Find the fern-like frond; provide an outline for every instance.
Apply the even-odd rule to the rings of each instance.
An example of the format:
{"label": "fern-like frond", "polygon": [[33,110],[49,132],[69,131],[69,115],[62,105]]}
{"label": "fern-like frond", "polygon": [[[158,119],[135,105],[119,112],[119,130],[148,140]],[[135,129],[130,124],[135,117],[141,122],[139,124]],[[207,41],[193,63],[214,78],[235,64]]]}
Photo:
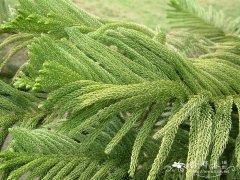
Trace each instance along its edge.
{"label": "fern-like frond", "polygon": [[29,94],[22,92],[19,91],[13,88],[9,85],[1,81],[0,82],[0,100],[1,98],[0,107],[0,147],[2,146],[8,133],[8,129],[17,123],[30,128],[35,128],[39,123],[44,115],[41,112],[37,107],[36,103],[41,101],[35,97]]}
{"label": "fern-like frond", "polygon": [[62,35],[64,27],[77,26],[83,26],[95,28],[101,26],[102,23],[84,11],[77,8],[70,0],[50,1],[45,0],[41,1],[33,0],[35,1],[25,0],[20,0],[20,5],[17,9],[18,13],[17,17],[11,21],[6,23],[1,27],[3,31],[17,32],[21,31],[22,32],[39,33],[43,32],[44,33],[48,33]]}
{"label": "fern-like frond", "polygon": [[[82,10],[78,9],[70,0],[50,1],[45,0],[41,1],[20,0],[19,3],[20,4],[17,8],[17,15],[11,20],[0,25],[0,32],[12,33],[13,35],[0,45],[0,49],[5,46],[18,41],[21,43],[17,46],[12,48],[4,58],[0,66],[0,71],[9,59],[21,49],[25,47],[33,41],[26,42],[25,40],[27,37],[30,41],[33,37],[37,37],[42,33],[46,34],[50,34],[55,37],[60,38],[67,36],[64,30],[65,27],[79,26],[83,33],[87,29],[93,30],[92,29],[100,27],[103,24],[96,18]],[[21,32],[21,34],[17,33]],[[25,32],[27,35],[26,37]]]}
{"label": "fern-like frond", "polygon": [[239,19],[234,20],[225,17],[222,11],[217,11],[211,7],[206,9],[197,4],[195,0],[170,0],[169,5],[171,7],[168,11],[168,17],[170,20],[170,24],[172,28],[180,28],[185,29],[189,32],[195,33],[209,38],[213,40],[219,40],[233,36],[238,39],[239,33]]}
{"label": "fern-like frond", "polygon": [[188,154],[187,165],[186,179],[193,179],[194,175],[195,172],[199,170],[204,161],[206,163],[206,159],[210,150],[210,146],[212,139],[212,127],[213,121],[212,119],[213,111],[211,106],[207,106],[192,116],[190,120],[191,125],[190,134],[190,141]]}
{"label": "fern-like frond", "polygon": [[219,13],[210,8],[206,11],[189,0],[170,0],[169,17],[174,28],[182,28],[185,32],[156,32],[144,26],[133,23],[103,20],[78,9],[68,0],[21,0],[15,18],[1,26],[1,32],[18,33],[6,39],[0,46],[0,50],[12,44],[14,45],[4,58],[0,70],[17,51],[27,46],[29,60],[19,69],[14,78],[14,88],[0,81],[0,145],[2,145],[10,130],[13,139],[5,152],[0,153],[2,179],[17,179],[24,175],[29,179],[112,179],[165,179],[178,178],[178,172],[168,172],[169,165],[177,161],[186,162],[187,171],[182,178],[195,179],[195,173],[201,170],[201,162],[209,160],[211,166],[228,156],[232,164],[239,164],[239,135],[236,107],[239,111],[240,78],[239,65],[239,34],[238,21],[227,20]]}
{"label": "fern-like frond", "polygon": [[[12,171],[4,177],[8,179],[17,179],[28,172],[27,179],[39,178],[44,179],[68,179],[77,178],[84,179],[93,178],[102,179],[114,176],[117,178],[121,178],[126,174],[126,169],[124,174],[118,172],[123,170],[124,165],[119,167],[120,163],[127,163],[126,159],[124,160],[126,154],[123,154],[121,159],[119,155],[114,154],[109,158],[101,152],[97,153],[91,150],[85,151],[81,145],[81,144],[66,136],[58,134],[54,132],[42,129],[29,131],[30,130],[19,128],[15,128],[11,130],[14,141],[11,146],[13,152],[4,152],[0,154],[1,163],[0,168],[1,170]],[[102,148],[98,146],[99,150]]]}

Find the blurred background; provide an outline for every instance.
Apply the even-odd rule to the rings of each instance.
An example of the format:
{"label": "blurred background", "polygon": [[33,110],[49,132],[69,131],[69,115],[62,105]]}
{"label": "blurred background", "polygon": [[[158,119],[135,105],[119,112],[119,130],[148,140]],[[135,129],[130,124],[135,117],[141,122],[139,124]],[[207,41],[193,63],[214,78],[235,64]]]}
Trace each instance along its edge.
{"label": "blurred background", "polygon": [[[165,18],[165,8],[166,10],[168,0],[73,0],[78,6],[98,16],[103,17],[108,17],[118,19],[128,20],[147,25],[152,28],[154,28],[158,25],[160,25]],[[200,4],[205,7],[212,5],[215,9],[220,9],[226,12],[226,14],[230,16],[237,17],[239,13],[240,4],[240,0],[196,0]]]}
{"label": "blurred background", "polygon": [[[166,23],[165,16],[166,15],[165,11],[167,7],[167,0],[73,0],[79,7],[97,16],[107,18],[115,19],[132,21],[138,23],[146,25],[154,30],[157,26],[161,27]],[[224,11],[227,16],[234,17],[239,17],[240,0],[195,0],[204,7],[211,5],[216,9]],[[26,55],[23,51],[14,56],[14,60],[11,60],[8,64],[0,74],[0,79],[7,80],[12,77],[18,66],[22,65],[22,57]],[[0,22],[7,20],[14,12],[14,8],[17,4],[18,0],[0,0]],[[5,34],[0,34],[0,44],[7,35]],[[0,51],[0,63],[4,52]]]}

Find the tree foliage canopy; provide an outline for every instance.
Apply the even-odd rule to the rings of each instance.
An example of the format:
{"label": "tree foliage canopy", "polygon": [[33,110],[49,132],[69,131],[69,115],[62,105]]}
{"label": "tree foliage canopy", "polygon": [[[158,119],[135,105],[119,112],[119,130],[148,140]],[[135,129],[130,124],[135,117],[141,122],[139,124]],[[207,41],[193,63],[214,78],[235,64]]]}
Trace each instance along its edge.
{"label": "tree foliage canopy", "polygon": [[[10,46],[0,65],[0,71],[13,55],[22,49],[27,47],[28,59],[19,69],[9,85],[0,80],[0,146],[6,146],[0,154],[1,179],[17,179],[24,175],[29,179],[39,178],[44,180],[51,179],[93,179],[149,179],[193,179],[202,168],[201,163],[206,161],[210,163],[209,169],[219,169],[220,162],[227,159],[228,163],[236,169],[227,174],[228,179],[239,178],[240,156],[239,114],[240,110],[240,32],[239,19],[226,18],[222,13],[210,8],[206,10],[191,0],[169,0],[169,7],[167,13],[170,28],[167,32],[159,30],[155,31],[139,24],[109,20],[93,16],[78,8],[68,0],[19,0],[20,4],[15,17],[1,25],[0,32],[12,34],[0,46],[0,50]],[[169,171],[168,167],[178,160],[186,164],[186,172]],[[9,133],[12,139],[7,146],[5,140]],[[216,172],[215,179],[221,177]]]}

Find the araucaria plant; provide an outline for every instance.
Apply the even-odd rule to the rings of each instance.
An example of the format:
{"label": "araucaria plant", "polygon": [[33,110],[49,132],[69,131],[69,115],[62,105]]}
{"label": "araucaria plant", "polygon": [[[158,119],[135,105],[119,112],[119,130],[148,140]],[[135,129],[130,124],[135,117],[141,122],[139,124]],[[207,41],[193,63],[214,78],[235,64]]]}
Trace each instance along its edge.
{"label": "araucaria plant", "polygon": [[0,163],[1,179],[16,179],[71,180],[75,179],[86,180],[121,180],[134,179],[138,180],[203,179],[219,179],[223,178],[231,180],[239,179],[240,155],[239,117],[240,105],[240,20],[228,18],[211,8],[202,8],[191,0],[169,0],[167,11],[168,22],[167,31],[153,30],[138,24],[99,18],[80,10],[68,0],[21,0],[14,17],[0,26],[0,32],[11,34],[0,46],[1,50],[8,49],[0,64],[1,71],[12,56],[22,49],[27,49],[28,59],[19,69],[9,84],[0,80],[0,144],[2,148],[0,155]]}

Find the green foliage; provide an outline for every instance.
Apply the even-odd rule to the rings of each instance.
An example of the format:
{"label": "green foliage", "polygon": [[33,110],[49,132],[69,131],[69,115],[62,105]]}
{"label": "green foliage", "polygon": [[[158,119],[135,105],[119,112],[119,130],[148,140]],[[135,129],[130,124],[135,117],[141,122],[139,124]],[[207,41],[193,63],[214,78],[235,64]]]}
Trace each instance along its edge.
{"label": "green foliage", "polygon": [[173,28],[183,28],[188,30],[188,32],[197,33],[214,40],[218,40],[227,35],[233,35],[238,36],[239,32],[239,28],[238,27],[240,22],[238,18],[235,20],[230,19],[232,18],[226,18],[223,13],[224,12],[215,12],[211,6],[206,10],[203,8],[198,6],[195,2],[195,0],[170,0],[170,1],[169,5],[173,8],[169,10],[168,17],[169,18],[171,19],[170,22],[171,23]]}
{"label": "green foliage", "polygon": [[[18,179],[23,176],[27,179],[120,179],[191,179],[198,178],[197,174],[202,168],[201,163],[208,161],[211,165],[208,170],[214,170],[213,166],[228,157],[229,163],[236,167],[235,172],[229,172],[229,177],[238,176],[240,163],[239,122],[238,118],[240,102],[240,72],[239,29],[237,21],[227,20],[217,12],[211,9],[206,11],[191,1],[185,0],[170,0],[168,16],[175,30],[167,32],[155,31],[139,24],[101,19],[80,10],[67,0],[54,1],[40,0],[21,0],[15,17],[1,26],[1,31],[13,34],[0,45],[0,50],[14,43],[13,48],[9,50],[1,64],[0,69],[8,62],[9,58],[22,48],[27,47],[29,60],[18,70],[10,85],[0,81],[0,145],[2,146],[9,132],[13,137],[0,154],[1,179]],[[186,171],[180,176],[179,172],[172,172],[168,169],[176,160],[186,163]],[[227,26],[222,22],[228,22]]]}
{"label": "green foliage", "polygon": [[4,83],[4,82],[0,81],[1,90],[0,91],[0,97],[1,101],[0,106],[0,116],[1,114],[0,125],[1,129],[0,134],[0,146],[1,148],[3,144],[7,135],[8,135],[8,129],[14,125],[17,124],[20,126],[30,128],[36,128],[41,122],[44,115],[42,114],[41,110],[38,109],[36,103],[39,103],[40,101],[41,100],[36,97],[35,97],[31,94],[19,91]]}

